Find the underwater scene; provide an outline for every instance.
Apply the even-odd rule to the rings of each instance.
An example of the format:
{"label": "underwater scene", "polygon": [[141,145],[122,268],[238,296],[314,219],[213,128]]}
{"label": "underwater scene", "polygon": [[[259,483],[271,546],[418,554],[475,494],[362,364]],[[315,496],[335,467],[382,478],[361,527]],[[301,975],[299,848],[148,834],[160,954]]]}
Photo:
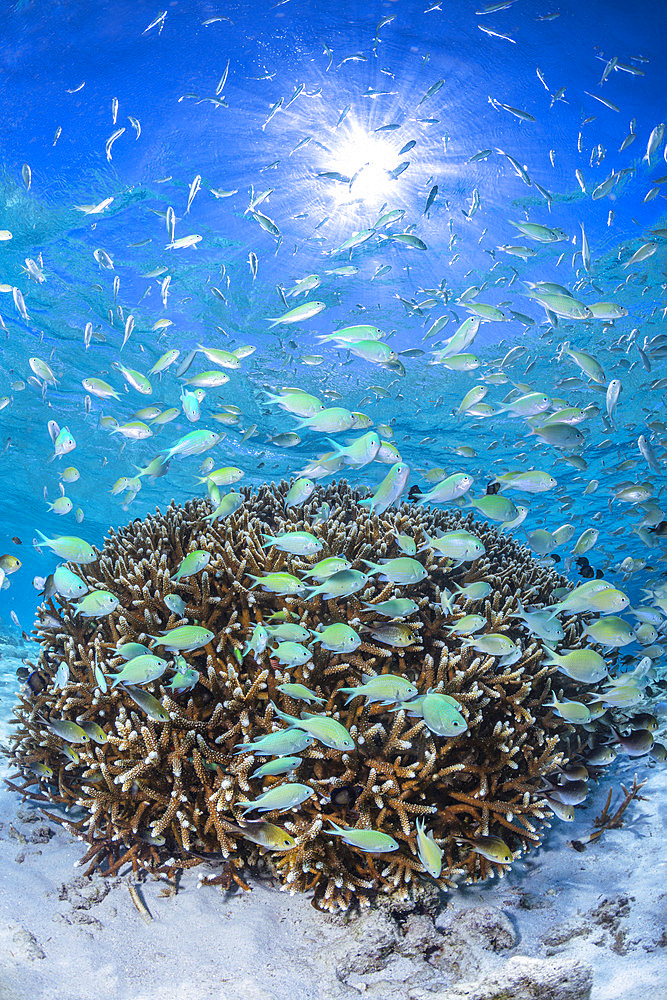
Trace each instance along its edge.
{"label": "underwater scene", "polygon": [[215,2],[15,3],[5,4],[0,50],[3,89],[0,214],[0,1000],[148,1000],[160,995],[175,1000],[615,1000],[664,998],[667,705],[667,104],[667,15],[661,2],[423,0]]}

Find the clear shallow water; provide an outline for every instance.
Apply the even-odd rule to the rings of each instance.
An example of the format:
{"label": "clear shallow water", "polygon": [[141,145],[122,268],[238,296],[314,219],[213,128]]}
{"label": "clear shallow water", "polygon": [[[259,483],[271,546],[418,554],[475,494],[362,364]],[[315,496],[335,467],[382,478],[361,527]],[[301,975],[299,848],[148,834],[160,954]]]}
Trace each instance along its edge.
{"label": "clear shallow water", "polygon": [[[295,385],[356,411],[393,428],[393,441],[411,470],[409,483],[428,488],[421,473],[434,466],[473,474],[478,495],[497,473],[542,468],[558,478],[557,490],[536,496],[507,492],[530,509],[522,531],[575,524],[574,541],[555,551],[564,565],[581,530],[596,526],[601,536],[587,559],[640,602],[640,587],[656,585],[664,574],[664,541],[635,533],[646,511],[635,505],[610,501],[619,485],[649,481],[658,497],[665,473],[648,468],[636,445],[639,434],[648,435],[658,459],[664,451],[665,362],[658,349],[645,365],[636,346],[664,332],[662,309],[666,239],[649,232],[664,224],[663,197],[644,198],[666,171],[663,141],[648,164],[642,162],[651,130],[664,118],[664,24],[654,3],[545,6],[519,2],[497,13],[476,17],[474,4],[458,3],[425,13],[415,4],[340,5],[291,3],[258,11],[255,5],[172,4],[162,24],[144,31],[161,12],[151,4],[115,5],[112,11],[87,6],[15,4],[7,20],[0,56],[5,101],[0,189],[0,228],[13,233],[0,250],[0,314],[6,327],[0,360],[0,393],[11,401],[0,413],[0,479],[5,489],[0,548],[24,561],[0,599],[2,621],[12,612],[29,629],[36,597],[31,580],[52,570],[56,560],[32,551],[33,533],[78,534],[99,545],[106,527],[201,490],[195,479],[203,456],[173,461],[164,478],[147,479],[126,511],[110,488],[189,430],[205,427],[227,434],[213,452],[216,465],[242,466],[248,484],[288,477],[328,448],[324,436],[305,432],[296,448],[278,448],[268,436],[293,429],[295,419],[265,405],[262,390]],[[151,397],[126,389],[113,361],[146,372],[169,347],[186,353],[200,343],[228,349],[249,343],[256,348],[221,390],[209,390],[197,425],[180,416],[146,441],[122,443],[99,424],[102,413],[124,422],[145,405],[178,406],[181,383],[172,370],[154,378]],[[571,465],[566,451],[541,442],[520,418],[453,416],[468,388],[489,384],[485,402],[498,408],[515,383],[572,405],[600,409],[582,424],[584,468]],[[475,372],[453,372],[427,362],[469,313],[460,296],[473,285],[481,289],[474,300],[527,314],[535,321],[484,322],[471,348],[482,364]],[[542,307],[526,296],[526,281],[558,281],[585,303],[617,301],[629,314],[613,323],[560,320],[555,330]],[[394,351],[424,350],[424,356],[401,356],[404,373],[370,364],[317,337],[355,322],[377,325]],[[327,306],[309,322],[271,328],[267,320],[286,311],[278,292],[312,273],[322,282],[310,295]],[[607,382],[561,383],[581,373],[558,349],[565,339],[600,359]],[[75,464],[82,477],[66,489],[85,521],[49,513],[43,496],[58,497],[59,470]],[[406,214],[350,253],[331,253],[353,234],[373,226],[384,206]],[[544,244],[525,239],[510,222],[527,220],[564,230],[569,241]],[[94,399],[87,413],[81,379],[103,377],[120,392],[120,402]],[[54,463],[47,421],[69,426],[78,447]],[[177,214],[175,236],[202,235],[197,248],[168,250],[164,214],[170,205]],[[251,195],[272,191],[257,208],[277,224],[283,238],[277,242],[247,211]],[[59,383],[53,388],[30,383],[29,357],[48,360]],[[613,430],[604,425],[606,383],[616,377],[623,385]],[[411,228],[429,249],[417,251],[381,238]],[[241,407],[238,426],[222,428],[211,417],[224,403]],[[514,345],[526,348],[504,371],[506,384],[485,383]],[[350,477],[374,487],[389,469],[376,464]],[[591,193],[610,173],[627,169],[607,196],[592,200]],[[550,197],[527,185],[497,148],[513,156]],[[627,556],[648,563],[628,579],[614,569]],[[631,255],[648,240],[656,243],[654,256],[625,268]],[[44,282],[32,281],[22,267],[42,255]],[[581,269],[581,222],[591,247],[591,271]],[[509,243],[537,251],[527,261],[497,249]],[[352,186],[316,176],[332,170],[351,177],[364,167]],[[643,76],[617,68],[599,85],[607,61],[613,57]],[[489,96],[537,119],[526,122],[489,102]],[[211,102],[229,59],[223,107]],[[101,269],[93,255],[101,247],[113,260],[113,270]],[[94,216],[76,210],[111,198],[108,208]],[[29,319],[20,317],[11,288],[21,289]],[[189,186],[198,174],[202,184],[186,216]],[[441,315],[449,322],[437,337],[423,337]],[[266,122],[274,102],[287,103],[302,83],[303,92]],[[634,117],[637,139],[618,153]],[[350,277],[325,273],[348,264],[359,270]],[[552,94],[566,90],[555,104],[535,72],[538,66]],[[120,353],[127,316],[136,326]],[[124,127],[107,160],[104,143]],[[426,217],[423,208],[435,184],[439,192]],[[188,374],[214,367],[198,357]],[[20,175],[23,163],[31,165],[30,190]],[[83,348],[86,323],[94,327],[89,349]],[[318,367],[302,362],[309,353],[323,356]],[[247,261],[251,251],[259,262],[255,280]],[[409,167],[393,179],[387,174],[407,159]],[[164,332],[151,329],[160,318],[173,321]],[[490,148],[488,159],[469,163],[470,156]],[[485,35],[481,24],[516,41]],[[166,307],[159,287],[171,276]],[[461,444],[473,447],[474,457],[455,453]],[[418,104],[439,79],[443,87]],[[618,113],[588,94],[615,103]],[[597,166],[596,146],[607,151]]]}

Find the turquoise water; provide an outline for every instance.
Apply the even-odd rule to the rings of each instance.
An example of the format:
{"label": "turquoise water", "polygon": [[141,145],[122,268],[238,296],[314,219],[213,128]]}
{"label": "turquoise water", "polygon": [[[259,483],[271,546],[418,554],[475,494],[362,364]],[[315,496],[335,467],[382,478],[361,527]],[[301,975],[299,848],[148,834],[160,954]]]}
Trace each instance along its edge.
{"label": "turquoise water", "polygon": [[[520,2],[480,16],[467,2],[421,12],[419,5],[280,4],[264,8],[176,3],[148,30],[160,12],[145,4],[115,6],[113,13],[65,4],[43,11],[18,3],[10,13],[1,55],[6,76],[0,226],[13,236],[0,242],[0,311],[4,326],[0,374],[0,474],[5,489],[0,548],[23,562],[0,597],[0,616],[8,628],[11,611],[28,631],[37,597],[32,578],[46,577],[56,562],[31,546],[37,528],[49,536],[76,533],[99,545],[106,529],[176,499],[206,493],[196,480],[204,455],[172,461],[164,477],[144,477],[134,499],[109,492],[191,429],[209,428],[224,436],[211,453],[216,465],[239,465],[247,485],[290,477],[329,448],[324,435],[301,430],[298,444],[282,448],[271,438],[293,430],[297,419],[266,403],[265,391],[293,385],[368,417],[411,468],[408,485],[429,489],[423,473],[433,468],[472,474],[477,497],[498,474],[536,469],[553,474],[558,486],[544,494],[506,493],[529,511],[517,534],[574,524],[574,538],[552,554],[579,580],[571,547],[587,527],[599,530],[598,542],[586,555],[592,567],[627,588],[635,602],[665,574],[660,491],[664,487],[665,341],[662,307],[666,238],[663,207],[664,139],[646,163],[648,138],[661,119],[666,73],[654,5],[560,5],[557,11]],[[245,344],[255,348],[221,389],[207,389],[197,424],[180,415],[141,442],[109,432],[147,405],[180,408],[179,365],[198,344],[230,350]],[[564,406],[584,409],[581,447],[553,447],[534,435],[527,420],[498,411],[511,393],[543,392],[552,401],[547,415]],[[469,351],[480,360],[475,371],[453,372],[434,362],[439,349],[479,303],[499,307],[506,321],[483,321]],[[613,301],[625,314],[615,321],[558,318],[528,296],[528,282],[557,282],[585,306]],[[370,363],[319,337],[353,324],[376,325],[398,358],[388,366]],[[150,397],[128,387],[113,363],[146,373],[165,350],[180,350],[179,362],[152,380]],[[308,321],[271,327],[268,321],[308,298],[327,307]],[[566,341],[598,358],[605,375],[595,383],[559,348]],[[59,496],[60,472],[72,464],[82,475],[65,489],[73,511],[60,517],[46,507]],[[48,421],[70,428],[77,448],[54,461]],[[350,251],[333,251],[392,209],[404,212]],[[491,414],[455,413],[473,386],[484,386]],[[559,242],[536,242],[511,225],[527,221],[564,232]],[[165,214],[170,206],[176,215],[175,238],[202,236],[196,247],[169,249]],[[100,400],[81,387],[86,376],[108,380],[121,399]],[[349,477],[374,489],[389,467],[375,463]],[[649,483],[644,504],[613,499],[623,485]],[[606,416],[606,388],[613,378],[623,384],[613,423]],[[48,362],[58,384],[45,384],[29,367],[32,357]],[[306,296],[280,298],[309,274],[320,281]],[[226,403],[239,408],[238,422],[227,427],[215,421]],[[636,443],[645,435],[658,464],[650,468]],[[198,354],[186,375],[216,367]],[[582,222],[590,248],[590,264],[581,264]],[[408,231],[426,250],[390,238]],[[109,270],[93,257],[101,248],[114,262]],[[527,260],[498,248],[526,246]],[[259,212],[275,225],[278,237],[262,228]],[[22,293],[26,314],[14,303],[13,287]],[[354,438],[353,430],[333,435],[341,444]],[[628,263],[648,243],[651,256]],[[110,199],[95,215],[80,211]],[[194,178],[202,180],[185,212]],[[135,327],[121,348],[130,315]],[[637,136],[618,152],[630,130]]]}
{"label": "turquoise water", "polygon": [[[590,787],[579,791],[574,825],[554,824],[539,851],[520,858],[501,888],[478,861],[485,883],[439,900],[452,924],[473,900],[512,910],[524,954],[551,955],[549,940],[595,964],[596,1000],[628,994],[625,980],[650,982],[659,950],[657,830],[663,790],[667,516],[665,506],[667,351],[664,293],[667,262],[664,13],[656,3],[447,2],[195,3],[35,4],[18,0],[4,15],[0,54],[3,95],[0,180],[0,751],[11,745],[15,701],[23,697],[23,742],[2,771],[63,805],[62,783],[70,782],[73,800],[90,792],[64,726],[84,721],[72,689],[90,698],[105,739],[135,705],[154,723],[166,703],[165,660],[146,691],[115,686],[118,613],[74,619],[67,607],[63,632],[45,608],[41,668],[24,685],[41,652],[28,636],[58,560],[37,538],[68,535],[100,548],[108,531],[170,504],[239,490],[311,476],[316,496],[342,476],[370,496],[399,463],[405,476],[399,505],[455,476],[462,495],[435,505],[467,512],[499,489],[522,513],[501,528],[575,585],[599,577],[623,592],[622,620],[638,630],[631,642],[597,644],[613,677],[635,671],[620,710],[575,731],[539,703],[529,735],[558,731],[590,767]],[[138,875],[156,922],[138,930],[126,918],[129,861],[114,886],[107,921],[74,947],[62,900],[79,898],[71,867],[87,847],[60,833],[50,845],[29,833],[38,805],[3,786],[6,914],[0,941],[11,941],[10,988],[48,981],[61,997],[99,989],[104,974],[119,997],[155,994],[153,983],[183,997],[206,988],[205,954],[210,954],[213,996],[240,954],[244,991],[274,965],[286,976],[282,997],[309,993],[310,943],[302,910],[255,879],[252,905],[190,891],[199,872],[187,872],[177,901],[156,880]],[[216,636],[220,664],[276,671],[276,654],[257,625],[283,599],[243,594]],[[196,681],[211,655],[200,640],[189,676],[169,675],[169,691],[183,711],[207,714],[211,691]],[[647,801],[630,803],[624,826],[589,842],[609,789],[616,809],[635,772],[649,777]],[[380,807],[360,818],[353,784],[316,802],[322,816],[359,827],[376,822]],[[431,576],[424,622],[444,621],[491,605],[447,608],[441,565]],[[287,410],[305,406],[304,391],[346,420],[318,433]],[[383,445],[362,468],[336,460],[335,452],[372,433]],[[261,691],[236,750],[275,725]],[[24,962],[14,920],[44,945],[44,972]],[[91,892],[108,882],[109,860],[127,840],[106,828],[108,859],[101,853]],[[554,673],[547,683],[600,709],[595,692]],[[210,831],[189,850],[182,829],[163,851],[219,853]],[[483,754],[493,725],[483,712],[474,723],[466,701],[465,715]],[[213,446],[179,458],[185,434],[215,433]],[[621,917],[633,903],[632,924],[607,919],[602,893],[616,894]],[[303,842],[309,806],[278,819]],[[440,844],[474,833],[433,816]],[[434,778],[413,796],[449,808],[449,785],[433,796]],[[63,640],[80,628],[87,648],[75,662]],[[245,825],[247,785],[224,817]],[[218,491],[206,474],[227,465],[239,470]],[[332,688],[361,680],[361,659],[347,678],[325,671]],[[196,402],[191,380],[206,371],[225,384],[203,387]],[[372,625],[374,642],[397,645],[387,621]],[[521,625],[521,640],[538,675],[534,635]],[[552,793],[566,786],[561,769],[544,764]],[[314,964],[311,973],[320,995],[333,966]],[[313,937],[326,955],[329,925],[318,916]],[[405,677],[429,674],[419,646]],[[323,505],[309,527],[324,538],[329,511]],[[507,580],[517,580],[513,546],[503,550]],[[315,626],[323,604],[303,610],[300,623]],[[590,763],[601,753],[622,748],[610,767]],[[94,738],[83,759],[113,754]],[[217,706],[239,705],[230,681]],[[518,661],[489,648],[501,671]],[[210,724],[211,761],[220,749],[216,724]],[[357,739],[359,769],[374,751]],[[240,766],[230,738],[225,769]],[[143,786],[127,781],[128,808]],[[439,751],[455,733],[440,727]],[[561,616],[576,646],[581,634]],[[344,616],[330,600],[323,615]]]}

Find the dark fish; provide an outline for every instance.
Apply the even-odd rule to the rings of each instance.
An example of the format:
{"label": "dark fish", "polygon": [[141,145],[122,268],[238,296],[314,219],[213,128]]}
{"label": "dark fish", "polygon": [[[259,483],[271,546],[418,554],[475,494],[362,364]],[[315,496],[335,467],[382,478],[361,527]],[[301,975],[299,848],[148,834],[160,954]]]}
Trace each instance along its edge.
{"label": "dark fish", "polygon": [[29,675],[26,682],[28,686],[34,694],[39,694],[46,689],[48,682],[48,678],[43,673],[38,670],[34,670]]}
{"label": "dark fish", "polygon": [[423,214],[426,215],[433,204],[438,193],[438,186],[436,183],[431,189],[428,196]]}

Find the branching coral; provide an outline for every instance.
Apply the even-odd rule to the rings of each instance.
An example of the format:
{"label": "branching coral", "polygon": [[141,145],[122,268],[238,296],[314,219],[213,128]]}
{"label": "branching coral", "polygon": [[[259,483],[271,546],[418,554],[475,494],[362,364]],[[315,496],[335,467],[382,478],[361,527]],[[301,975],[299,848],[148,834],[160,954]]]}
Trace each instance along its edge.
{"label": "branching coral", "polygon": [[[515,539],[459,514],[406,505],[375,517],[356,505],[359,495],[342,481],[315,495],[304,506],[284,510],[285,484],[243,491],[244,505],[226,520],[209,522],[207,501],[191,501],[109,533],[97,563],[76,568],[89,586],[110,589],[121,600],[117,611],[97,619],[78,618],[68,600],[41,605],[35,633],[41,646],[38,690],[22,689],[12,754],[26,795],[69,808],[67,826],[88,844],[86,870],[118,871],[125,864],[165,872],[202,863],[206,855],[223,859],[225,870],[217,882],[245,884],[243,873],[267,862],[291,891],[312,891],[316,906],[330,910],[368,904],[379,891],[403,897],[418,890],[426,876],[418,855],[415,822],[421,816],[444,853],[440,886],[481,879],[507,868],[484,858],[461,838],[501,836],[516,854],[539,844],[550,813],[543,778],[564,765],[580,746],[575,729],[546,706],[553,689],[570,696],[585,690],[544,662],[542,646],[513,614],[522,602],[545,606],[568,580],[536,561]],[[399,556],[396,533],[411,534],[419,548],[428,536],[456,528],[472,531],[485,545],[485,555],[460,567],[426,549],[419,556],[429,576],[407,589],[370,578],[364,588],[346,599],[284,597],[253,588],[250,576],[286,570],[300,577],[317,558],[342,555],[357,569],[363,561]],[[407,620],[415,641],[399,649],[374,638],[347,655],[313,647],[313,659],[299,667],[280,666],[270,646],[261,654],[241,653],[256,624],[281,610],[307,629],[340,621],[358,628],[380,617],[362,605],[408,594],[420,607]],[[123,685],[99,684],[101,668],[108,676],[123,665],[116,646],[189,623],[202,625],[216,634],[212,643],[185,656],[199,676],[191,690],[179,693],[167,685],[167,675],[144,686],[168,711],[168,722],[149,718]],[[344,753],[316,742],[303,751],[296,775],[251,777],[265,758],[233,748],[285,727],[271,705],[295,716],[309,706],[277,690],[284,682],[307,684],[324,702],[313,710],[334,716],[352,735],[356,748]],[[381,672],[404,675],[424,694],[431,688],[457,700],[468,730],[455,738],[436,736],[404,706],[345,699],[339,689]],[[317,793],[293,811],[265,816],[287,829],[297,842],[291,850],[266,854],[242,835],[243,804],[273,786],[296,779]],[[473,609],[459,596],[449,608],[440,591],[482,580],[491,584],[491,594],[473,608],[486,618],[488,632],[506,634],[521,646],[521,657],[508,666],[495,656],[478,653],[445,629]],[[328,833],[331,819],[343,827],[371,828],[390,834],[400,845],[396,852],[373,856]],[[310,530],[325,544],[317,557],[297,557],[262,546],[262,536],[288,530]],[[97,722],[104,732],[83,745],[66,744],[44,720]],[[187,552],[207,550],[211,558],[204,571],[175,583],[170,580]],[[567,649],[582,646],[581,626],[574,617],[564,623]],[[182,619],[168,610],[163,597],[177,593],[187,604]],[[67,682],[57,687],[55,677],[61,660],[70,668]],[[331,510],[324,521],[316,516],[323,499]]]}

